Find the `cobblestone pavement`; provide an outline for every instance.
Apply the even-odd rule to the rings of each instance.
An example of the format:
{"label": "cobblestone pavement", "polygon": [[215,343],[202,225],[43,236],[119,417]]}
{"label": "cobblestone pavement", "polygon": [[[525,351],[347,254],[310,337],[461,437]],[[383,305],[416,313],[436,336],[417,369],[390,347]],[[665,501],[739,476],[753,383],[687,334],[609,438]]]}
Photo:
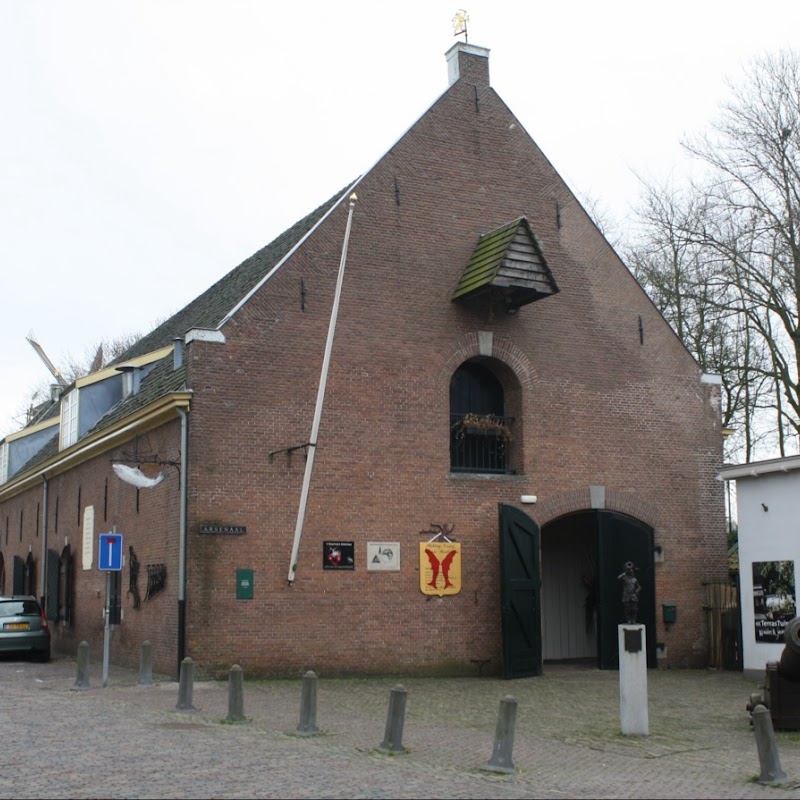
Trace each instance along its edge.
{"label": "cobblestone pavement", "polygon": [[[157,675],[153,686],[138,686],[138,672],[110,665],[108,687],[102,687],[102,666],[91,662],[88,689],[76,689],[76,660],[59,659],[43,665],[5,659],[0,662],[0,729],[3,733],[0,764],[0,798],[772,798],[800,798],[800,733],[776,732],[778,752],[787,781],[778,787],[756,783],[761,767],[745,704],[758,683],[734,672],[649,670],[649,737],[627,737],[620,733],[618,672],[549,664],[541,677],[509,681],[493,678],[433,679],[408,678],[328,679],[319,675],[316,719],[320,735],[297,736],[302,680],[250,681],[244,675],[244,723],[228,723],[229,693],[227,681],[193,683],[192,711],[178,711],[179,683]],[[492,756],[500,701],[509,695],[517,701],[512,775],[483,771]],[[400,684],[408,691],[401,754],[378,753],[384,737],[391,689]]]}

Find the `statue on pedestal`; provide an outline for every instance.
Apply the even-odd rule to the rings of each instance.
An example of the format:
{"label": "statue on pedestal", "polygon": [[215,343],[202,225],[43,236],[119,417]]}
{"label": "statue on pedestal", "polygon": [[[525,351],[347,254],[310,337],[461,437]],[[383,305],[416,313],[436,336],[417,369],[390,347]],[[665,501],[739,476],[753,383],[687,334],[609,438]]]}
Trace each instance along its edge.
{"label": "statue on pedestal", "polygon": [[641,587],[634,573],[635,567],[632,561],[627,561],[624,565],[624,571],[618,576],[618,580],[622,583],[622,603],[627,623],[631,624],[637,621],[639,595]]}

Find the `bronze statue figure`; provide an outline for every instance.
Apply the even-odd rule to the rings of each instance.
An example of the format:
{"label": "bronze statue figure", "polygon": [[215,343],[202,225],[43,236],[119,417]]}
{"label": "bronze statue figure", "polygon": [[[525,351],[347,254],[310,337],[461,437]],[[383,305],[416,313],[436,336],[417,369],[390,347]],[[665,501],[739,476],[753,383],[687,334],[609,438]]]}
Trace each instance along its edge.
{"label": "bronze statue figure", "polygon": [[637,619],[639,595],[641,587],[634,573],[635,567],[632,561],[627,561],[624,565],[624,571],[618,576],[618,580],[622,583],[622,603],[627,623],[636,623]]}

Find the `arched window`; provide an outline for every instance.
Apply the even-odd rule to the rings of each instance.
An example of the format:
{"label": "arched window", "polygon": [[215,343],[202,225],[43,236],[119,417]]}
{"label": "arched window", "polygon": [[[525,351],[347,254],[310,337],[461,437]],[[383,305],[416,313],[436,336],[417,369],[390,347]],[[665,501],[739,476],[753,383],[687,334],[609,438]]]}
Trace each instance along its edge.
{"label": "arched window", "polygon": [[25,594],[25,562],[20,556],[16,555],[13,558],[12,590],[12,594],[19,595]]}
{"label": "arched window", "polygon": [[24,576],[24,589],[22,593],[36,596],[36,563],[31,551],[29,552],[25,563]]}
{"label": "arched window", "polygon": [[62,551],[59,560],[58,610],[58,618],[65,623],[70,623],[72,620],[72,583],[73,557],[71,553],[70,547],[67,543]]}
{"label": "arched window", "polygon": [[503,473],[510,472],[509,448],[512,439],[511,428],[514,419],[505,416],[505,399],[503,385],[494,373],[481,363],[471,361],[463,363],[453,374],[450,384],[450,437],[451,471],[456,472]]}

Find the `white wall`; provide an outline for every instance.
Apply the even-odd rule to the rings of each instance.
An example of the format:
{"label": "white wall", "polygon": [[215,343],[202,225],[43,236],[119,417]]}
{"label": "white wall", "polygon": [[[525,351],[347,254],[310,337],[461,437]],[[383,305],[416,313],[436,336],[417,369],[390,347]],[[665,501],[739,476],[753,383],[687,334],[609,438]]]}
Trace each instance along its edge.
{"label": "white wall", "polygon": [[593,562],[594,542],[593,532],[586,530],[565,530],[556,535],[544,528],[541,539],[542,563],[542,585],[541,589],[542,611],[542,644],[544,661],[597,657],[597,641],[596,616],[587,631],[585,601],[587,593],[583,577],[595,574],[596,568]]}
{"label": "white wall", "polygon": [[772,472],[753,477],[741,477],[736,480],[738,519],[739,564],[741,587],[741,607],[743,642],[743,666],[745,670],[763,671],[768,662],[779,660],[784,646],[783,642],[774,644],[756,641],[752,566],[754,562],[794,560],[795,578],[795,592],[800,584],[800,470],[793,470],[788,472]]}

